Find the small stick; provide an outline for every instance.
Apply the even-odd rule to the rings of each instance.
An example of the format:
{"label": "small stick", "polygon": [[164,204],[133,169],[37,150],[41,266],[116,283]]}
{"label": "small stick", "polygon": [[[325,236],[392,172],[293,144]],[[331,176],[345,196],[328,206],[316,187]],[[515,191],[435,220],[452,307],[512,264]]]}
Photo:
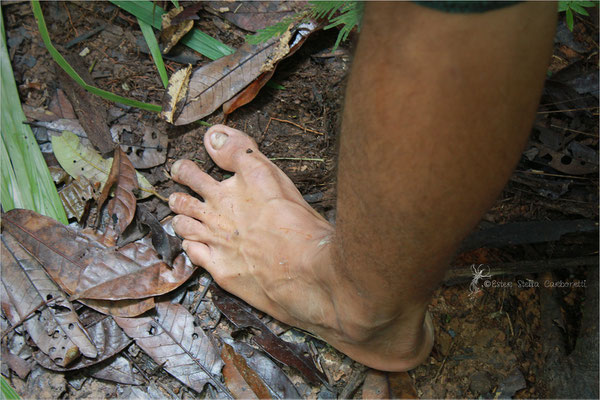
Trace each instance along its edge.
{"label": "small stick", "polygon": [[307,158],[299,157],[301,158],[289,157],[275,157],[273,158],[269,158],[269,160],[281,160],[300,161],[309,161],[324,162],[325,160],[321,158]]}
{"label": "small stick", "polygon": [[598,106],[594,106],[592,107],[588,107],[578,108],[568,109],[549,111],[538,111],[537,114],[546,114],[557,113],[575,111],[590,110],[599,108]]}
{"label": "small stick", "polygon": [[305,131],[311,132],[320,135],[324,135],[324,133],[308,128],[302,126],[298,124],[291,121],[277,118],[273,117],[270,118],[272,119],[283,123],[287,123],[297,127]]}
{"label": "small stick", "polygon": [[71,26],[75,32],[76,36],[79,36],[79,34],[72,21],[72,19],[70,13],[66,4],[67,3],[63,3],[63,5],[67,13],[69,21],[71,25]]}
{"label": "small stick", "polygon": [[435,382],[441,373],[445,365],[448,358],[452,353],[453,347],[454,349],[455,340],[453,340],[451,345],[448,351],[448,354],[444,359],[436,374],[433,379],[434,383]]}
{"label": "small stick", "polygon": [[514,332],[510,317],[508,313],[508,312],[504,311],[506,312],[504,312],[506,316],[508,321],[509,327],[511,334],[511,336],[514,336]]}
{"label": "small stick", "polygon": [[203,289],[202,293],[200,294],[200,298],[195,308],[194,313],[195,314],[197,313],[198,309],[208,290],[210,285],[212,284],[213,280],[212,276],[209,276],[208,281],[204,288]]}
{"label": "small stick", "polygon": [[142,376],[146,381],[146,382],[150,383],[150,379],[148,377],[138,364],[133,360],[127,352],[123,352],[124,355],[132,364],[140,373]]}

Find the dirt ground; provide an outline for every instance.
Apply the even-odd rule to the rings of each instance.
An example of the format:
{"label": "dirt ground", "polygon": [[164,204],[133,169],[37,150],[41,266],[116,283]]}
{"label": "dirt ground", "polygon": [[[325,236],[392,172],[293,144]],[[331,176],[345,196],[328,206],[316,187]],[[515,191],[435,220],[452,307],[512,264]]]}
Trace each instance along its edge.
{"label": "dirt ground", "polygon": [[[591,271],[597,269],[598,239],[597,229],[585,231],[572,229],[561,237],[536,241],[520,239],[530,233],[524,228],[513,235],[519,240],[489,243],[461,252],[451,264],[454,270],[468,273],[456,281],[447,280],[434,294],[430,309],[435,324],[436,344],[427,362],[409,373],[419,398],[503,398],[538,398],[557,397],[568,392],[556,388],[557,376],[578,376],[580,372],[567,355],[578,354],[577,338],[584,329],[584,304],[593,307],[594,276]],[[562,220],[598,221],[598,27],[596,10],[590,18],[576,18],[573,34],[560,22],[551,67],[532,135],[513,176],[492,209],[484,217],[478,231],[501,224],[541,221],[552,223],[543,229],[560,229]],[[343,44],[333,58],[327,55],[338,34],[332,30],[315,33],[296,54],[280,63],[272,80],[286,89],[263,88],[258,97],[228,117],[227,124],[244,131],[256,140],[260,149],[290,177],[309,203],[330,221],[335,222],[335,186],[336,146],[345,84],[351,64],[352,40]],[[99,33],[61,53],[77,56],[86,48],[90,50],[82,59],[87,66],[94,64],[92,75],[97,86],[118,94],[152,103],[160,103],[164,91],[152,59],[138,45],[142,35],[133,16],[106,2],[58,2],[41,4],[53,42],[59,46],[98,26],[107,25]],[[190,398],[199,396],[168,375],[139,350],[135,356],[159,391],[154,394],[144,386],[136,393],[130,387],[86,376],[85,371],[56,375],[37,366],[25,381],[8,372],[9,381],[24,397],[81,398],[147,397]],[[10,56],[23,104],[47,109],[58,88],[57,67],[43,45],[28,1],[3,5]],[[192,159],[219,181],[229,176],[212,163],[201,142],[206,127],[197,123],[176,128],[160,120],[155,114],[102,101],[109,111],[112,125],[130,117],[167,133],[169,140],[167,162],[142,172],[163,196],[186,189],[172,182],[166,173],[175,161],[182,158]],[[334,390],[308,385],[292,371],[287,369],[302,396],[333,399],[366,373],[362,367],[322,343],[316,344],[320,359]],[[196,26],[234,48],[242,44],[244,32],[210,13],[202,12]],[[161,219],[169,214],[168,207],[156,198],[142,202]],[[561,354],[553,368],[548,361],[550,339],[556,335]],[[472,283],[471,265],[483,266],[482,272],[506,272]],[[221,110],[204,119],[211,124],[224,122]],[[559,318],[550,319],[544,307],[550,301]],[[359,384],[349,395],[359,399],[363,393]],[[170,74],[182,65],[166,60]],[[574,390],[586,380],[567,380]],[[548,288],[546,282],[563,282],[562,287]],[[196,53],[199,64],[210,61]],[[309,130],[270,118],[290,121]],[[206,390],[199,395],[211,397],[213,392]],[[584,372],[594,373],[594,362]],[[570,168],[578,162],[584,169]],[[564,267],[560,260],[571,260]]]}

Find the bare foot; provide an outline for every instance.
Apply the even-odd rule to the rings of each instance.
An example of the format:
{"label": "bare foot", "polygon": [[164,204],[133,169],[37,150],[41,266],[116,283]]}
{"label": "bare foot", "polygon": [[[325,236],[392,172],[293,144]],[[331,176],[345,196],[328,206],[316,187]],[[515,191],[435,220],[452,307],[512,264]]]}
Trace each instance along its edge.
{"label": "bare foot", "polygon": [[188,186],[202,197],[205,202],[183,193],[173,193],[169,199],[170,208],[178,214],[173,221],[174,230],[184,238],[183,246],[192,261],[206,269],[220,286],[282,322],[305,329],[318,335],[335,347],[357,361],[374,368],[385,370],[408,370],[421,363],[430,352],[433,342],[433,330],[430,318],[425,318],[424,310],[408,313],[399,312],[384,323],[371,326],[362,316],[369,307],[359,303],[350,294],[353,289],[352,284],[335,272],[333,235],[336,229],[306,203],[290,179],[261,153],[253,140],[240,131],[221,125],[210,127],[203,140],[210,157],[222,168],[236,174],[220,183],[200,170],[197,165],[188,160],[176,161],[171,171],[174,180]]}

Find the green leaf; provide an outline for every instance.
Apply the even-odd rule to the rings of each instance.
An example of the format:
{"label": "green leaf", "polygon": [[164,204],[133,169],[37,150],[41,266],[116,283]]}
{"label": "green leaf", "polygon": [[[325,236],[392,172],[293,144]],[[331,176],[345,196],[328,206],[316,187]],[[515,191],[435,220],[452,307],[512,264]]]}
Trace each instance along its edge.
{"label": "green leaf", "polygon": [[559,1],[558,4],[558,10],[559,12],[563,12],[569,9],[569,2],[567,1]]}
{"label": "green leaf", "polygon": [[43,41],[47,49],[52,57],[67,74],[86,90],[94,94],[111,101],[155,112],[161,112],[161,105],[150,104],[123,97],[115,94],[87,84],[77,73],[64,58],[53,45],[50,39],[41,8],[38,0],[32,0],[31,3],[33,12],[38,24],[38,28]]}
{"label": "green leaf", "polygon": [[566,22],[567,26],[570,31],[573,31],[574,23],[573,13],[572,13],[571,9],[567,9],[566,12]]}
{"label": "green leaf", "polygon": [[587,8],[591,7],[595,7],[597,5],[592,1],[579,1],[578,4],[584,7],[588,7]]}
{"label": "green leaf", "polygon": [[[51,137],[52,146],[55,156],[62,168],[73,178],[84,177],[94,184],[101,183],[100,192],[108,177],[112,164],[113,158],[103,159],[99,153],[92,149],[81,144],[78,136],[71,132],[67,131],[63,131],[62,135]],[[140,189],[139,198],[146,198],[153,194],[157,194],[153,186],[149,183],[145,177],[136,171]]]}
{"label": "green leaf", "polygon": [[63,223],[68,223],[66,215],[55,186],[31,129],[28,125],[23,124],[26,118],[22,110],[16,85],[8,53],[4,30],[2,13],[0,8],[1,47],[0,52],[0,85],[2,92],[0,107],[0,123],[2,139],[0,153],[2,159],[0,163],[2,182],[1,181],[0,199],[4,212],[17,207],[32,210],[55,219]]}
{"label": "green leaf", "polygon": [[[197,29],[194,29],[182,38],[181,43],[200,53],[210,59],[214,60],[233,53],[235,50]],[[160,30],[162,26],[161,17],[165,12],[163,8],[147,0],[128,1],[118,0],[109,0],[114,4],[155,28]]]}
{"label": "green leaf", "polygon": [[177,0],[171,0],[173,4],[176,8],[180,8],[179,3]]}
{"label": "green leaf", "polygon": [[18,394],[8,383],[3,376],[0,376],[0,390],[2,397],[2,399],[13,400],[20,400],[20,396]]}
{"label": "green leaf", "polygon": [[168,85],[168,76],[159,46],[153,31],[152,26],[143,21],[138,18],[137,20],[144,37],[149,48],[165,89]]}
{"label": "green leaf", "polygon": [[576,2],[572,2],[570,8],[577,13],[584,15],[589,16],[588,12],[582,6]]}

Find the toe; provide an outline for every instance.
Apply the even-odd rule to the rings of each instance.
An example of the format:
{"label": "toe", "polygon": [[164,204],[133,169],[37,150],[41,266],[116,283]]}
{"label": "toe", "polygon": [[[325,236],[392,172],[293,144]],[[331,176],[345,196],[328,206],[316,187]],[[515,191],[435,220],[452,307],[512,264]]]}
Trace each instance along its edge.
{"label": "toe", "polygon": [[[206,133],[204,137],[205,146],[212,159],[222,168],[229,171],[235,172],[240,170],[240,164],[247,160],[256,160],[256,156],[261,155],[254,140],[244,133],[235,129],[222,125],[213,125]],[[248,157],[251,153],[254,157]]]}
{"label": "toe", "polygon": [[173,228],[177,234],[187,240],[197,241],[205,243],[212,242],[211,238],[213,236],[208,228],[201,222],[189,217],[182,215],[178,215],[173,218],[172,224]]}
{"label": "toe", "polygon": [[208,245],[204,243],[187,240],[183,240],[182,246],[188,256],[193,264],[202,266],[206,269],[207,266],[210,265],[211,255],[211,251]]}
{"label": "toe", "polygon": [[184,193],[172,193],[169,197],[169,206],[172,211],[177,214],[182,214],[196,219],[205,222],[209,219],[209,214],[206,203],[205,203],[194,197]]}
{"label": "toe", "polygon": [[218,185],[218,182],[204,172],[193,162],[189,160],[179,160],[172,165],[171,172],[172,178],[177,182],[185,185],[189,187],[194,191],[206,199],[210,194],[211,190],[215,190]]}

